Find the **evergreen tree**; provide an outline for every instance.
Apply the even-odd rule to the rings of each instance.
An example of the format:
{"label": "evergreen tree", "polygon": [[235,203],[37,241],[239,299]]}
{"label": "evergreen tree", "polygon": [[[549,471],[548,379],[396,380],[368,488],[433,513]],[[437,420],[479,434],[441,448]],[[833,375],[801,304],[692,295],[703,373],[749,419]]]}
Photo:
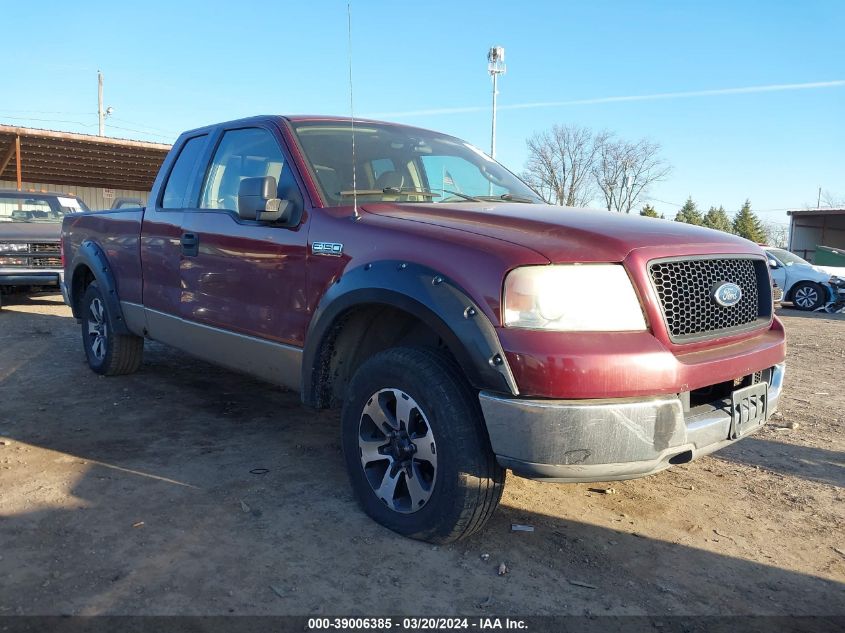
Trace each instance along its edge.
{"label": "evergreen tree", "polygon": [[706,227],[722,231],[729,233],[733,233],[733,227],[729,218],[723,206],[716,208],[712,206],[710,208],[703,218],[703,225]]}
{"label": "evergreen tree", "polygon": [[675,221],[682,222],[699,226],[703,224],[703,218],[701,213],[690,196],[678,212],[675,218]]}
{"label": "evergreen tree", "polygon": [[652,205],[646,204],[640,212],[640,215],[643,216],[657,218],[659,217],[656,211]]}
{"label": "evergreen tree", "polygon": [[733,223],[733,232],[740,236],[756,243],[763,243],[766,239],[766,234],[762,223],[758,217],[751,209],[751,205],[750,200],[746,200],[741,209],[734,218]]}

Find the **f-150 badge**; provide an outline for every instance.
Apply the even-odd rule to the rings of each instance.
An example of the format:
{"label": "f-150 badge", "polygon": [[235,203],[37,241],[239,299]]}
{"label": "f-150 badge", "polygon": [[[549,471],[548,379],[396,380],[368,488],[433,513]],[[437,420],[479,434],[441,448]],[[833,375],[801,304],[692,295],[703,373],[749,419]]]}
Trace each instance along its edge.
{"label": "f-150 badge", "polygon": [[343,247],[343,243],[334,243],[317,241],[312,243],[312,254],[317,255],[340,256],[342,253]]}

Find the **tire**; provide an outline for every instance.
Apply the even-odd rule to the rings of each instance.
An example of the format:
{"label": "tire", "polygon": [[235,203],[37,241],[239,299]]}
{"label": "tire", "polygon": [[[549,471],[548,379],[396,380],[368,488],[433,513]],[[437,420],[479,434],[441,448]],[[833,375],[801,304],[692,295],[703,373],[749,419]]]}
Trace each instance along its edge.
{"label": "tire", "polygon": [[342,414],[342,447],[352,490],[363,510],[377,522],[404,536],[437,544],[444,544],[464,538],[481,529],[491,516],[501,499],[506,474],[492,452],[477,397],[453,361],[434,351],[412,348],[397,348],[384,351],[367,360],[356,372],[348,388]]}
{"label": "tire", "polygon": [[89,367],[96,373],[108,376],[130,374],[137,370],[142,361],[144,338],[133,335],[119,335],[114,333],[111,324],[112,320],[102,294],[96,282],[92,282],[87,288],[83,296],[81,307],[81,330],[83,345]]}
{"label": "tire", "polygon": [[823,287],[815,282],[803,281],[796,284],[793,288],[791,294],[792,300],[795,308],[804,311],[813,311],[825,304],[825,292]]}

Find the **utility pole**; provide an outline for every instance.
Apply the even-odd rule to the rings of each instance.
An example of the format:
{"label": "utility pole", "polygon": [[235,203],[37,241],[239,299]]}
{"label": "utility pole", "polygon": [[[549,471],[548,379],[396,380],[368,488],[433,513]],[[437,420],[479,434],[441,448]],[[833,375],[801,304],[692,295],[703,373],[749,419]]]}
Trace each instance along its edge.
{"label": "utility pole", "polygon": [[113,107],[108,107],[104,108],[103,93],[103,73],[98,69],[98,118],[99,136],[104,136],[105,132],[104,127],[105,123],[105,119],[112,115],[113,111]]}
{"label": "utility pole", "polygon": [[104,128],[105,114],[103,104],[103,73],[98,69],[98,114],[99,132],[99,136],[104,136]]}
{"label": "utility pole", "polygon": [[501,46],[492,46],[488,52],[488,71],[492,78],[493,87],[492,90],[492,118],[491,141],[491,158],[495,158],[496,146],[496,124],[498,85],[498,75],[506,73],[506,66],[504,62],[505,49]]}
{"label": "utility pole", "polygon": [[819,186],[818,190],[817,209],[820,208],[820,200],[821,196],[822,188],[823,187]]}

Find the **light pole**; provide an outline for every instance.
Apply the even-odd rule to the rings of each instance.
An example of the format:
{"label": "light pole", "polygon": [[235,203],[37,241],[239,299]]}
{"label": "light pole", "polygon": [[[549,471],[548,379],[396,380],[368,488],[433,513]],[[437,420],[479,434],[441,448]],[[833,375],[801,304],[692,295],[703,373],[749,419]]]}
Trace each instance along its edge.
{"label": "light pole", "polygon": [[492,94],[492,118],[491,141],[491,158],[495,158],[496,142],[496,126],[497,98],[498,92],[497,88],[498,82],[498,75],[506,73],[506,66],[504,62],[505,49],[501,46],[494,46],[489,49],[487,57],[488,61],[488,71],[491,76],[493,85]]}
{"label": "light pole", "polygon": [[628,173],[629,169],[629,160],[627,157],[623,162],[622,187],[619,198],[620,203],[620,207],[619,211],[621,212],[621,206],[627,203],[629,196],[629,177]]}

